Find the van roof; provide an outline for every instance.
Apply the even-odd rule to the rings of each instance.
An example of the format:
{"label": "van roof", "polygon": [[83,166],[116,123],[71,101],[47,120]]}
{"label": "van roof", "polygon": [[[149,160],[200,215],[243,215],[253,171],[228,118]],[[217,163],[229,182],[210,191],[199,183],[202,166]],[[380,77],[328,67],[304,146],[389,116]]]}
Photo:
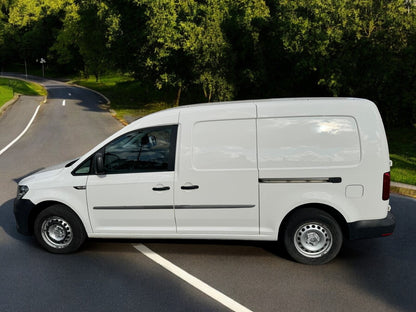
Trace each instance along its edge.
{"label": "van roof", "polygon": [[[165,117],[175,115],[182,111],[186,111],[198,108],[203,109],[227,107],[231,109],[232,106],[246,104],[255,104],[257,107],[257,117],[262,118],[280,115],[287,116],[291,115],[300,116],[307,116],[321,114],[345,114],[349,115],[353,113],[358,103],[361,108],[363,103],[374,105],[373,103],[367,100],[358,98],[326,97],[316,97],[300,98],[278,98],[266,99],[248,100],[230,101],[207,103],[192,104],[166,109],[143,117],[130,124],[128,128],[132,128],[143,122],[158,119],[165,119]],[[328,106],[329,102],[332,105]]]}
{"label": "van roof", "polygon": [[243,100],[229,101],[217,102],[201,103],[191,104],[170,108],[168,109],[184,109],[196,107],[227,105],[240,104],[249,103],[258,104],[263,103],[278,102],[282,103],[287,102],[322,102],[345,101],[361,101],[366,99],[347,97],[294,97],[292,98],[275,98],[265,99]]}
{"label": "van roof", "polygon": [[333,102],[364,101],[369,101],[361,98],[345,97],[295,97],[293,98],[275,98],[265,99],[243,100],[229,101],[217,102],[201,103],[191,104],[170,108],[164,110],[184,110],[199,107],[224,106],[251,103],[258,105],[262,105],[262,103],[273,103],[277,102],[281,104],[288,103],[302,102],[304,104],[309,102],[310,103],[318,102],[322,103],[329,102]]}

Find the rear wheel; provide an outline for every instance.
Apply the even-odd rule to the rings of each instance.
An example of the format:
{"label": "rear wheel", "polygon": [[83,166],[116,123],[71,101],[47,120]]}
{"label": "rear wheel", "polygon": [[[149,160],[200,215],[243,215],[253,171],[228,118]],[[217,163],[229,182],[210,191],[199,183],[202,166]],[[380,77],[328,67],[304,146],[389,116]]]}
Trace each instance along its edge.
{"label": "rear wheel", "polygon": [[323,264],[328,262],[335,258],[341,247],[343,239],[341,228],[333,217],[324,211],[314,208],[305,208],[294,213],[288,221],[284,230],[284,245],[289,255],[298,262],[306,264]]}
{"label": "rear wheel", "polygon": [[41,212],[39,214],[36,218],[34,224],[34,233],[36,238],[40,245],[50,252],[55,253],[68,253],[76,251],[82,245],[86,238],[86,234],[82,223],[76,214],[66,206],[58,204],[47,208]]}

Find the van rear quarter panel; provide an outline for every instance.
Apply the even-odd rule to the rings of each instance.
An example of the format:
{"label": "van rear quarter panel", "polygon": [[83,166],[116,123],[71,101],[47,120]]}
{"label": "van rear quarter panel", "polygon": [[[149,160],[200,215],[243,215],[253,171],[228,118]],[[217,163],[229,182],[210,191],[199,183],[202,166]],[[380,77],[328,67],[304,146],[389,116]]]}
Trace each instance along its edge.
{"label": "van rear quarter panel", "polygon": [[[260,234],[277,235],[280,223],[289,212],[303,204],[324,204],[332,207],[340,212],[347,222],[385,218],[388,210],[388,201],[382,201],[382,188],[383,174],[389,171],[389,157],[386,136],[380,115],[374,103],[360,99],[294,99],[290,100],[257,101],[258,129],[259,179],[289,179],[342,177],[342,183],[259,183],[260,207]],[[271,156],[264,154],[266,145],[272,140],[270,127],[266,132],[261,126],[272,126],[272,120],[277,120],[274,134],[276,142],[284,142],[288,148],[289,142],[294,141],[294,146],[290,147],[291,151],[285,151],[287,157],[276,156],[276,161],[265,161]],[[319,131],[319,120],[323,121],[320,128],[327,134],[323,136],[307,133],[314,130]],[[309,142],[305,144],[300,137],[303,131]],[[308,129],[307,120],[312,121],[313,126]],[[294,121],[295,126],[289,122],[287,127],[284,126],[286,121]],[[317,146],[321,136],[323,141],[321,146]],[[331,124],[331,120],[335,120],[335,125]],[[323,150],[321,156],[316,154]],[[295,155],[298,150],[299,155]]]}

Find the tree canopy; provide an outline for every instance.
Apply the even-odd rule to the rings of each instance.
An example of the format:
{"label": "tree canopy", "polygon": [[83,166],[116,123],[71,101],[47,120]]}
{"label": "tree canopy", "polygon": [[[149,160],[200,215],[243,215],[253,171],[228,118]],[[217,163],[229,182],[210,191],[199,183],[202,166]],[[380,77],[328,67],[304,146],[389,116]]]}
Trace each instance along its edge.
{"label": "tree canopy", "polygon": [[200,94],[199,99],[208,101],[298,96],[351,96],[368,98],[376,102],[388,127],[409,126],[416,122],[416,3],[412,0],[158,0],[0,0],[0,65],[2,71],[22,63],[34,64],[41,58],[46,58],[49,69],[62,74],[81,73],[86,76],[94,75],[98,81],[104,72],[118,71],[129,74],[139,81],[150,84],[160,89],[169,88],[176,91],[176,105],[183,103],[181,96],[184,92]]}

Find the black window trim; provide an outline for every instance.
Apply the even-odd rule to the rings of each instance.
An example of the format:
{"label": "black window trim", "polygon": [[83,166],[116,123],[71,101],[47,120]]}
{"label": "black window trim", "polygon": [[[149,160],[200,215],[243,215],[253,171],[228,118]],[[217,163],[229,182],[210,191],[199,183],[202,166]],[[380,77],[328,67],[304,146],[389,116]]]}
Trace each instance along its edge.
{"label": "black window trim", "polygon": [[92,163],[91,161],[90,168],[90,169],[88,173],[76,173],[76,171],[80,169],[84,164],[92,159],[95,154],[95,153],[86,159],[71,172],[72,175],[75,176],[86,176],[91,174],[91,167]]}

